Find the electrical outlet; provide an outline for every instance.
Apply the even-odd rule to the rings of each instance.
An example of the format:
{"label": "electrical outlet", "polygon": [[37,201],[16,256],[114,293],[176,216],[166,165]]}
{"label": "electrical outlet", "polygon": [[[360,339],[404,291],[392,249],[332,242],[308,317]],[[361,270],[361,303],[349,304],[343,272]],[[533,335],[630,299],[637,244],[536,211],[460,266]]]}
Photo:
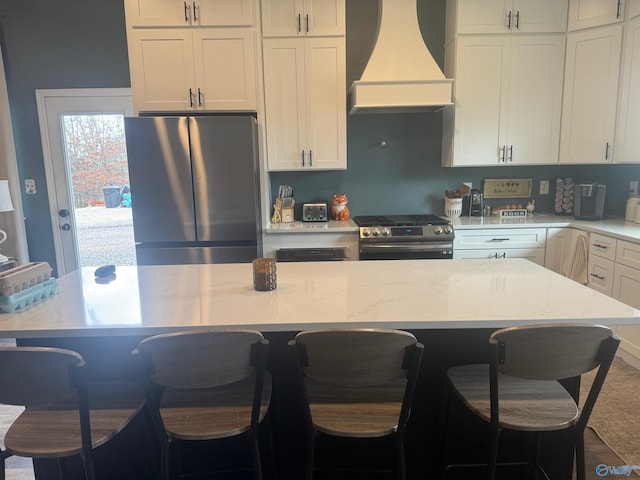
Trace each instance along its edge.
{"label": "electrical outlet", "polygon": [[25,193],[29,195],[32,195],[37,193],[35,180],[33,179],[25,179],[24,181]]}
{"label": "electrical outlet", "polygon": [[630,181],[630,184],[629,191],[633,193],[638,193],[638,181]]}
{"label": "electrical outlet", "polygon": [[539,184],[539,194],[541,195],[545,195],[549,194],[549,181],[547,180],[541,180]]}

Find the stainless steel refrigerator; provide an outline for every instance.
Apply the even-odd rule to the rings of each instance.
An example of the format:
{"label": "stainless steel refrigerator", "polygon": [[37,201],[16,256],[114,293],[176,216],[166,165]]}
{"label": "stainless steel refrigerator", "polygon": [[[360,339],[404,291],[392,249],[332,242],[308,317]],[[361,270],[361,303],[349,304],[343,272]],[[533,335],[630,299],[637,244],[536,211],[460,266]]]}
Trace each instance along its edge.
{"label": "stainless steel refrigerator", "polygon": [[137,260],[139,265],[248,262],[262,254],[259,230],[260,223],[258,202],[259,194],[256,122],[254,116],[244,115],[213,116],[133,117],[125,119],[125,126]]}

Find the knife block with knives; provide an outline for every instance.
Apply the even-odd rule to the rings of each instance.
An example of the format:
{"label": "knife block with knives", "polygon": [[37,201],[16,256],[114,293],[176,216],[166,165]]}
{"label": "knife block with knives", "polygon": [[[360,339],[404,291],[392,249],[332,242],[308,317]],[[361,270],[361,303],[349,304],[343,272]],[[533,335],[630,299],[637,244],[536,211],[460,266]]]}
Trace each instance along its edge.
{"label": "knife block with knives", "polygon": [[274,215],[272,219],[272,223],[289,223],[294,222],[294,207],[295,201],[292,195],[293,189],[289,186],[283,185],[279,187],[278,195],[275,200],[274,211]]}

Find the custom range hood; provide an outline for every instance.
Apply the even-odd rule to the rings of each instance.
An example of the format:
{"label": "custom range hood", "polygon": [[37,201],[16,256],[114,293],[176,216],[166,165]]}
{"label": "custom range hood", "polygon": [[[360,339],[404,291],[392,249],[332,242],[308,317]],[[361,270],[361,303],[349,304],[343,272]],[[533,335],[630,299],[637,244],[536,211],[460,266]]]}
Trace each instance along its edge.
{"label": "custom range hood", "polygon": [[417,0],[379,0],[379,9],[380,15],[378,37],[373,51],[360,80],[353,82],[350,92],[351,96],[351,114],[370,113],[397,113],[435,111],[452,104],[452,79],[446,79],[424,42],[419,27],[417,13]]}

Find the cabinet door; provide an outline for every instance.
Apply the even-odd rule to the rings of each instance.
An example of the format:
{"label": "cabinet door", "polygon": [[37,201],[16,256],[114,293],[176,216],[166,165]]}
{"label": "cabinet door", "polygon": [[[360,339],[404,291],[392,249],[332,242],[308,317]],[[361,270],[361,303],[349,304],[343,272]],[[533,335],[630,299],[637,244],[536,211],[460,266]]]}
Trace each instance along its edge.
{"label": "cabinet door", "polygon": [[552,164],[558,162],[564,62],[565,40],[564,35],[538,35],[534,36],[512,36],[508,106],[507,161],[516,164]]}
{"label": "cabinet door", "polygon": [[253,0],[196,0],[193,21],[193,25],[208,26],[254,26]]}
{"label": "cabinet door", "polygon": [[612,297],[613,288],[614,268],[615,263],[613,261],[599,257],[590,255],[588,262],[588,281],[587,285],[591,288]]}
{"label": "cabinet door", "polygon": [[129,31],[128,37],[131,83],[135,112],[146,111],[184,111],[193,109],[193,98],[189,93],[195,91],[195,76],[193,62],[193,48],[191,31],[183,29],[134,29]]}
{"label": "cabinet door", "polygon": [[615,121],[622,32],[622,26],[611,26],[568,34],[561,134],[560,163],[610,163],[613,154],[612,149]]}
{"label": "cabinet door", "polygon": [[279,36],[345,36],[345,0],[262,0],[262,21],[263,33],[264,37]]}
{"label": "cabinet door", "polygon": [[298,36],[302,31],[302,26],[303,0],[262,0],[262,29],[264,37]]}
{"label": "cabinet door", "polygon": [[534,1],[526,0],[513,0],[512,17],[512,31],[524,33],[539,33],[566,32],[567,28],[568,0],[538,0]]}
{"label": "cabinet door", "polygon": [[309,38],[305,40],[306,101],[307,107],[307,138],[308,166],[315,169],[346,169],[346,104],[345,39],[341,37],[328,37],[326,38]]}
{"label": "cabinet door", "polygon": [[523,258],[533,262],[544,267],[545,248],[533,248],[531,249],[493,249],[471,250],[454,250],[453,258],[456,259],[498,259],[496,260],[511,258]]}
{"label": "cabinet door", "polygon": [[624,35],[624,54],[622,62],[621,87],[619,102],[617,136],[615,158],[616,162],[640,163],[640,155],[640,109],[640,18],[635,18],[626,23]]}
{"label": "cabinet door", "polygon": [[568,0],[537,0],[533,2],[526,0],[458,0],[457,19],[457,33],[462,34],[488,34],[513,32],[532,33],[565,32],[567,24],[567,10]]}
{"label": "cabinet door", "polygon": [[570,0],[569,7],[568,30],[571,31],[606,25],[623,21],[624,5],[624,0]]}
{"label": "cabinet door", "polygon": [[270,170],[291,170],[303,168],[302,156],[307,145],[306,132],[306,125],[304,47],[304,40],[292,39],[263,39],[263,46],[266,125],[266,133],[268,166]]}
{"label": "cabinet door", "polygon": [[126,0],[125,4],[126,18],[128,25],[136,27],[155,26],[187,26],[191,24],[192,12],[192,6],[191,1],[187,2],[180,0]]}
{"label": "cabinet door", "polygon": [[638,16],[640,16],[640,0],[627,0],[628,6],[629,11],[628,16],[629,19],[634,18]]}
{"label": "cabinet door", "polygon": [[562,268],[564,264],[573,252],[574,240],[574,236],[577,237],[576,230],[571,228],[547,228],[545,255],[545,267],[557,273],[562,273]]}
{"label": "cabinet door", "polygon": [[316,36],[344,36],[346,31],[345,28],[345,0],[304,0],[305,4],[304,19],[303,29],[307,35]]}
{"label": "cabinet door", "polygon": [[193,29],[193,36],[196,80],[196,108],[200,110],[233,111],[256,111],[256,88],[255,63],[253,29]]}
{"label": "cabinet door", "polygon": [[449,161],[455,166],[498,165],[504,157],[501,147],[506,143],[507,104],[505,94],[508,87],[510,37],[493,37],[459,37],[456,41],[456,55],[454,92],[455,106],[451,108],[454,120],[453,139],[453,158]]}

